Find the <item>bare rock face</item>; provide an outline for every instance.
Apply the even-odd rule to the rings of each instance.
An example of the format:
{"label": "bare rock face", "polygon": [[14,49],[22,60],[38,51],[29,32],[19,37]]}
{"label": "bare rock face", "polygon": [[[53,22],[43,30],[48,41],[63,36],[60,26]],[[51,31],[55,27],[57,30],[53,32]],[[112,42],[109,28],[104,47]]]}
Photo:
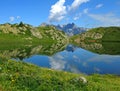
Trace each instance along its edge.
{"label": "bare rock face", "polygon": [[104,36],[103,35],[99,33],[95,33],[88,32],[81,34],[81,39],[85,40],[83,39],[87,38],[98,39],[100,39]]}
{"label": "bare rock face", "polygon": [[10,26],[12,25],[8,24],[3,24],[5,25],[1,25],[0,28],[1,32],[6,33],[11,33],[16,34],[20,33],[19,28],[18,30],[15,26],[14,28]]}
{"label": "bare rock face", "polygon": [[40,31],[35,28],[33,28],[29,31],[31,31],[32,35],[40,39],[42,38],[42,36],[40,32]]}

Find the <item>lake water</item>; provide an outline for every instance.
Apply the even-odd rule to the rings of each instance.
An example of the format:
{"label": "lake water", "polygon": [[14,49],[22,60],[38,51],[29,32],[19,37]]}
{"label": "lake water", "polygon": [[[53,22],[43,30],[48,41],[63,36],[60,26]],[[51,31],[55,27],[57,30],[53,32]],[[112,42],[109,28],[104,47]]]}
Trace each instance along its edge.
{"label": "lake water", "polygon": [[35,46],[29,45],[19,45],[21,46],[15,45],[0,45],[0,57],[7,57],[7,59],[11,59],[20,60],[37,65],[41,67],[49,68],[57,70],[61,70],[76,73],[93,74],[93,73],[108,74],[113,74],[120,75],[120,43],[112,43],[108,42],[106,43],[94,43],[90,44],[84,43],[80,43],[80,44],[76,46],[71,44],[65,45],[59,44],[55,44],[47,45],[49,44],[39,45],[33,45]]}
{"label": "lake water", "polygon": [[[28,62],[39,66],[41,67],[52,68],[50,69],[61,70],[76,73],[93,74],[93,73],[108,74],[113,74],[120,75],[120,43],[105,43],[101,44],[97,43],[91,44],[86,44],[82,43],[79,47],[71,44],[67,45],[63,50],[55,53],[51,55],[37,54],[32,55],[29,57],[23,58],[24,63],[25,62]],[[15,57],[14,59],[16,59]]]}

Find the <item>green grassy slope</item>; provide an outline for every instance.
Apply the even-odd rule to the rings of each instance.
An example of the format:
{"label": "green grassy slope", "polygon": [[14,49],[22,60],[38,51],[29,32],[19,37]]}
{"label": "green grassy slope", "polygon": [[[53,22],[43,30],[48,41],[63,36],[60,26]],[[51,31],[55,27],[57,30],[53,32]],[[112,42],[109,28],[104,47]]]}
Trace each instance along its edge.
{"label": "green grassy slope", "polygon": [[98,33],[102,35],[102,41],[117,41],[115,42],[120,41],[120,27],[99,27],[101,28],[96,28],[92,29],[89,31],[88,32],[94,33]]}
{"label": "green grassy slope", "polygon": [[120,27],[101,27],[97,28],[91,29],[90,30],[82,34],[74,36],[71,38],[73,41],[78,42],[82,41],[89,42],[120,42]]}
{"label": "green grassy slope", "polygon": [[[0,58],[0,91],[120,91],[120,77],[116,76],[106,75],[92,75],[88,76],[79,74],[74,74],[66,72],[52,70],[52,69],[41,68],[34,65],[21,62],[18,62],[10,60],[7,61],[7,60]],[[87,83],[84,83],[83,80],[82,80],[78,78],[83,77],[87,79]]]}
{"label": "green grassy slope", "polygon": [[108,29],[106,29],[106,31],[102,39],[102,41],[114,41],[118,42],[116,41],[120,42],[120,27],[111,27]]}
{"label": "green grassy slope", "polygon": [[[11,57],[19,57],[20,54],[21,56],[23,52],[24,57],[28,57],[28,55],[29,53],[29,56],[35,54],[53,55],[54,53],[63,49],[64,47],[68,42],[67,36],[62,32],[57,30],[55,27],[51,26],[44,26],[34,27],[30,25],[21,23],[19,24],[12,24],[6,23],[8,24],[1,24],[0,27],[0,56],[6,56],[7,52],[8,54],[8,58]],[[26,53],[27,50],[27,54]],[[26,55],[24,55],[25,53]]]}
{"label": "green grassy slope", "polygon": [[0,24],[0,38],[1,42],[5,40],[5,41],[9,42],[7,41],[12,42],[12,41],[14,42],[18,41],[19,42],[24,41],[26,42],[38,39],[42,42],[50,42],[50,41],[54,43],[66,43],[67,39],[67,36],[62,32],[57,30],[55,27],[51,26],[44,26],[34,27],[28,24],[23,24],[22,22],[19,24],[10,24],[8,23],[4,24]]}

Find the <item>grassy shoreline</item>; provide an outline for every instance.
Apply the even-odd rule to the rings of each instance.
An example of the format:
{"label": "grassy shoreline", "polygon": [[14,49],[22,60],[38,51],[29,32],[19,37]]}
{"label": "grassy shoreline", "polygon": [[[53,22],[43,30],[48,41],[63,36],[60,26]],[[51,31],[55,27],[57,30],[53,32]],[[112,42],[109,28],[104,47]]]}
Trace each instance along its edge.
{"label": "grassy shoreline", "polygon": [[[119,76],[111,75],[101,75],[97,74],[86,76],[88,75],[79,74],[75,74],[67,72],[53,70],[51,69],[43,68],[36,66],[32,64],[21,62],[15,62],[17,61],[2,59],[1,57],[0,62],[0,91],[120,91],[120,78]],[[87,83],[85,83],[80,79],[78,78],[83,77],[86,79],[87,79]]]}

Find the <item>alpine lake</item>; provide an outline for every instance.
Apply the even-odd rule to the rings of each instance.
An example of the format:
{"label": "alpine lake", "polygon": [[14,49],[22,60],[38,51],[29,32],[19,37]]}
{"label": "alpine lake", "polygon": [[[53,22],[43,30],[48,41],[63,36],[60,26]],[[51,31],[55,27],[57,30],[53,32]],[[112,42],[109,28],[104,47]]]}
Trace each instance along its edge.
{"label": "alpine lake", "polygon": [[92,44],[81,43],[78,45],[71,44],[61,45],[54,44],[48,45],[47,44],[43,45],[30,45],[18,46],[17,44],[7,45],[1,44],[0,47],[0,56],[5,57],[9,58],[7,59],[12,59],[18,61],[23,61],[25,62],[34,64],[39,66],[42,67],[58,70],[69,71],[67,72],[78,73],[87,74],[87,75],[99,73],[97,74],[109,74],[120,75],[120,43],[116,42],[104,42],[102,43],[90,43]]}

